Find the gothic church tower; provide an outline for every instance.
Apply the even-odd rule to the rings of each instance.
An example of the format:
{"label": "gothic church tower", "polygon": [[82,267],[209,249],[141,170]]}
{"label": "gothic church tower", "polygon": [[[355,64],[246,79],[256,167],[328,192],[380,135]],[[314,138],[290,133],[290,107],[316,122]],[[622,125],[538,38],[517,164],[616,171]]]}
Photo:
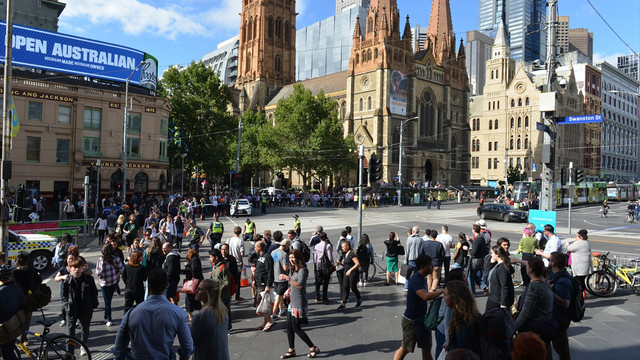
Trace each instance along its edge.
{"label": "gothic church tower", "polygon": [[239,105],[241,113],[247,109],[262,110],[270,97],[283,86],[295,82],[295,63],[296,23],[295,0],[242,0],[240,38],[238,53],[238,75],[235,87],[240,91]]}

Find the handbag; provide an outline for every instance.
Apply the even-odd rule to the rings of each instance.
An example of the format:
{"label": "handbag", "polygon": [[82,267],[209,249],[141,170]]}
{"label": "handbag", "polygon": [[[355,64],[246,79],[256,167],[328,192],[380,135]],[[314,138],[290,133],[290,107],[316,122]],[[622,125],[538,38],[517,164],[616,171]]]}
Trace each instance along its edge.
{"label": "handbag", "polygon": [[406,264],[401,264],[400,266],[400,270],[399,272],[402,277],[406,278],[408,273],[409,266]]}
{"label": "handbag", "polygon": [[19,336],[23,334],[28,328],[29,324],[26,320],[26,316],[24,310],[21,309],[8,320],[3,323],[0,323],[0,344],[6,344],[12,342]]}
{"label": "handbag", "polygon": [[480,258],[472,258],[471,261],[471,270],[475,271],[479,271],[483,269],[484,265],[484,259]]}
{"label": "handbag", "polygon": [[45,283],[34,284],[34,280],[33,269],[30,275],[31,279],[31,290],[27,294],[27,302],[26,311],[32,312],[49,304],[52,296],[52,292],[48,285],[44,284]]}
{"label": "handbag", "polygon": [[196,291],[200,282],[200,280],[196,278],[193,278],[189,280],[185,280],[181,292],[187,294],[195,294]]}
{"label": "handbag", "polygon": [[266,315],[270,315],[272,314],[273,304],[273,299],[271,291],[267,292],[268,291],[261,291],[260,294],[261,299],[256,309],[256,314],[263,316]]}
{"label": "handbag", "polygon": [[439,310],[441,305],[442,299],[441,297],[436,297],[431,303],[426,314],[425,313],[424,323],[425,327],[430,330],[436,330],[439,323],[443,320],[444,316],[441,317],[439,314]]}

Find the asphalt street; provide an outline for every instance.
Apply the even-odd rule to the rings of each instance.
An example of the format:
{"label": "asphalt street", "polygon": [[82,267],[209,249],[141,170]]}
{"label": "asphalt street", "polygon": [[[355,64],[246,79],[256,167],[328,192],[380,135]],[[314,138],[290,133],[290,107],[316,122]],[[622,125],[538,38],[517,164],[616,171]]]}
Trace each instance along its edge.
{"label": "asphalt street", "polygon": [[[306,289],[310,292],[310,322],[304,328],[321,351],[318,358],[343,359],[390,359],[401,342],[400,320],[405,304],[405,295],[400,286],[384,286],[380,274],[361,290],[363,295],[362,309],[353,309],[354,297],[344,313],[336,312],[339,289],[334,275],[329,290],[333,305],[313,304],[313,270]],[[582,322],[569,328],[571,350],[573,359],[640,359],[640,298],[624,288],[609,298],[587,297],[587,313]],[[439,210],[413,206],[368,208],[363,212],[363,232],[369,235],[377,255],[385,249],[382,243],[391,231],[398,233],[403,244],[407,230],[417,224],[422,231],[427,228],[440,231],[441,225],[449,225],[449,234],[470,233],[471,224],[478,220],[475,203],[447,203]],[[596,207],[579,207],[572,210],[572,233],[585,227],[589,232],[592,251],[609,252],[621,261],[640,256],[640,224],[624,224],[624,204],[613,203],[609,218],[602,219]],[[233,329],[229,337],[231,359],[278,359],[288,348],[284,321],[280,320],[272,330],[267,333],[253,329],[262,323],[251,306],[251,300],[231,304],[234,318]],[[257,231],[262,233],[265,229],[287,231],[293,227],[293,214],[298,214],[302,223],[302,239],[307,242],[316,226],[321,225],[332,240],[338,239],[340,231],[347,225],[352,226],[354,237],[358,232],[358,211],[351,209],[289,207],[283,208],[269,208],[266,215],[254,214],[251,218],[256,224]],[[114,327],[104,326],[102,300],[94,313],[88,345],[91,349],[93,359],[111,359],[110,348],[113,344],[123,309],[124,296],[115,296],[113,301]],[[492,230],[494,239],[504,236],[511,240],[511,250],[516,249],[524,224],[488,220],[488,227]],[[50,270],[42,275],[53,289],[53,301],[44,310],[46,318],[55,318],[60,309],[58,294],[58,284],[53,281],[54,272]],[[96,239],[89,239],[88,246],[80,250],[93,269],[100,254]],[[566,208],[558,211],[557,233],[564,238],[573,238],[568,229]],[[229,238],[234,225],[242,226],[246,218],[223,218],[225,233],[224,238]],[[308,349],[299,339],[295,339],[299,356],[306,356]],[[201,248],[203,265],[208,273],[207,245]],[[480,311],[484,310],[486,297],[480,295],[476,298]],[[41,326],[34,323],[42,317],[34,313],[32,329],[41,330]],[[206,230],[210,220],[198,221],[198,226]],[[250,289],[242,288],[242,296],[250,300]],[[52,332],[63,332],[64,329],[55,324]],[[408,359],[419,358],[418,354],[411,354]]]}

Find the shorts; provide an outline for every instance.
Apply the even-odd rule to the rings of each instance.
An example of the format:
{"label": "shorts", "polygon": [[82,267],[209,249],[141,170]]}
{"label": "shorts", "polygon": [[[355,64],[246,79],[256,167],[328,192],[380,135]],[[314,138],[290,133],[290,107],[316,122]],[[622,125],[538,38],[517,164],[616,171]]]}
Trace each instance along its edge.
{"label": "shorts", "polygon": [[416,338],[414,325],[412,321],[408,319],[403,316],[401,321],[402,331],[402,340],[401,347],[409,352],[413,352],[416,346],[416,345],[421,348],[431,348],[432,346],[431,332],[429,331],[429,336],[419,340]]}
{"label": "shorts", "polygon": [[399,268],[398,267],[398,257],[388,257],[387,255],[386,260],[386,271],[389,272],[393,273],[398,272]]}
{"label": "shorts", "polygon": [[274,282],[273,284],[276,295],[283,296],[288,288],[288,282]]}

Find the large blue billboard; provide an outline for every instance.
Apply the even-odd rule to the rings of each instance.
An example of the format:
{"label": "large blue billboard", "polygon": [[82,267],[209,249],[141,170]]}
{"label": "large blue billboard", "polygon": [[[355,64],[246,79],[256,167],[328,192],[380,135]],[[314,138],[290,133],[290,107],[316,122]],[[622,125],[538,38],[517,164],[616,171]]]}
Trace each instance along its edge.
{"label": "large blue billboard", "polygon": [[[43,69],[57,72],[81,75],[116,81],[125,82],[137,66],[142,63],[131,78],[130,83],[148,88],[155,91],[157,83],[157,60],[152,56],[137,50],[122,46],[28,27],[19,25],[13,25],[12,48],[12,65]],[[6,39],[6,23],[0,21],[0,35],[2,39]],[[5,47],[4,43],[0,50],[0,62],[5,63]]]}

